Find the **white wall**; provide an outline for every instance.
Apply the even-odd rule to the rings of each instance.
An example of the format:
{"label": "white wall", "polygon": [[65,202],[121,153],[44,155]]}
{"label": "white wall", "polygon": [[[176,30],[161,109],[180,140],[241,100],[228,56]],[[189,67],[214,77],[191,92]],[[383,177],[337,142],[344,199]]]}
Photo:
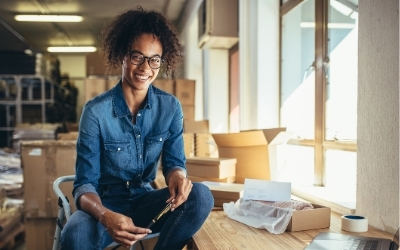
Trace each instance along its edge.
{"label": "white wall", "polygon": [[271,128],[279,126],[279,52],[280,48],[279,43],[279,1],[275,0],[254,0],[250,1],[239,1],[239,40],[240,88],[240,130]]}
{"label": "white wall", "polygon": [[357,128],[357,191],[356,210],[358,214],[368,217],[370,225],[389,232],[395,232],[399,226],[399,2],[392,0],[383,1],[363,0],[359,3],[359,49],[358,58],[359,64]]}
{"label": "white wall", "polygon": [[184,33],[180,35],[183,36],[184,44],[184,78],[194,80],[196,81],[195,94],[195,120],[203,120],[203,109],[204,105],[203,98],[203,67],[202,65],[203,61],[202,54],[202,50],[198,48],[197,44],[198,38],[198,19],[196,14],[191,22],[184,31]]}

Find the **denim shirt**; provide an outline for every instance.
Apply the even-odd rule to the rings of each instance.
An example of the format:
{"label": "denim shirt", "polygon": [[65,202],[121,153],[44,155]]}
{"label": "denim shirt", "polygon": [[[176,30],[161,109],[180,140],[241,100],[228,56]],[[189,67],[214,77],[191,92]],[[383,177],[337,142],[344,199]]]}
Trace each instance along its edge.
{"label": "denim shirt", "polygon": [[114,88],[93,99],[86,104],[83,110],[79,126],[79,136],[77,142],[76,176],[73,193],[78,208],[78,198],[83,194],[89,192],[98,194],[98,186],[128,183],[148,184],[155,179],[160,155],[163,168],[163,175],[167,176],[170,171],[176,168],[181,168],[186,173],[183,137],[183,116],[181,104],[176,97],[153,86],[149,86],[144,108],[137,113],[136,124],[132,124],[132,116],[124,97],[120,81]]}

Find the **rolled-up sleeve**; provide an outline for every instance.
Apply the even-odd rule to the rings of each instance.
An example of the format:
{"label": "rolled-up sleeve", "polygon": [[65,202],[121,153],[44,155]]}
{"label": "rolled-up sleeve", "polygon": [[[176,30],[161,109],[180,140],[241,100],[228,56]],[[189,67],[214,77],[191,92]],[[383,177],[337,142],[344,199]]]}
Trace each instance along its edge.
{"label": "rolled-up sleeve", "polygon": [[79,134],[77,142],[76,176],[73,193],[77,208],[79,208],[79,197],[83,194],[89,192],[94,193],[98,195],[96,190],[100,173],[100,159],[101,155],[100,144],[100,128],[99,121],[95,114],[96,113],[93,107],[86,105],[83,110],[79,126]]}

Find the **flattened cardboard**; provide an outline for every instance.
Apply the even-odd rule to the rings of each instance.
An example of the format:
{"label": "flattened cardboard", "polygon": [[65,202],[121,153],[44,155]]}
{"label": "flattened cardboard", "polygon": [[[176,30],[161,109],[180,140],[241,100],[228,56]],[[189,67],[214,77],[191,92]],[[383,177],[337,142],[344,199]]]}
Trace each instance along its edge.
{"label": "flattened cardboard", "polygon": [[326,228],[330,227],[331,210],[330,208],[315,204],[311,204],[314,206],[314,209],[301,210],[297,210],[293,212],[292,217],[288,225],[286,230],[291,232],[298,231],[308,230],[313,229]]}
{"label": "flattened cardboard", "polygon": [[218,178],[218,179],[230,177],[235,176],[236,168],[236,159],[232,158],[219,158],[197,157],[186,158],[186,166],[188,175],[193,176],[207,177],[214,178]]}
{"label": "flattened cardboard", "polygon": [[270,180],[270,159],[268,145],[270,139],[272,141],[279,133],[286,130],[286,128],[276,128],[272,129],[255,130],[236,133],[220,134],[212,134],[213,137],[218,147],[218,151],[219,157],[228,158],[237,158],[236,171],[236,183],[244,183],[245,178],[266,180]]}
{"label": "flattened cardboard", "polygon": [[[57,217],[58,211],[58,199],[53,190],[53,184],[54,180],[61,176],[75,174],[76,149],[76,141],[63,141],[47,140],[45,141],[23,141],[21,144],[21,163],[23,171],[24,185],[23,183],[24,193],[24,212],[25,218],[53,218]],[[63,192],[68,198],[71,206],[71,210],[75,211],[75,205],[72,195],[73,183],[63,183],[59,186]]]}

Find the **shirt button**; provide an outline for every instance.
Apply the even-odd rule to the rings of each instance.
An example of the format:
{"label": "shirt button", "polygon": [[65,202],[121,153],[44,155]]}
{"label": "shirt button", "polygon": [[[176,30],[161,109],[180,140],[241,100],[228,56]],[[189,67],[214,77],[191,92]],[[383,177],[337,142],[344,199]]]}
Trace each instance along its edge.
{"label": "shirt button", "polygon": [[140,138],[140,135],[136,135],[137,138]]}
{"label": "shirt button", "polygon": [[139,155],[139,158],[142,158],[142,155]]}
{"label": "shirt button", "polygon": [[160,138],[159,141],[162,141],[162,138]]}
{"label": "shirt button", "polygon": [[139,112],[137,116],[141,116],[141,114]]}
{"label": "shirt button", "polygon": [[122,148],[118,148],[117,151],[120,151],[121,149]]}

